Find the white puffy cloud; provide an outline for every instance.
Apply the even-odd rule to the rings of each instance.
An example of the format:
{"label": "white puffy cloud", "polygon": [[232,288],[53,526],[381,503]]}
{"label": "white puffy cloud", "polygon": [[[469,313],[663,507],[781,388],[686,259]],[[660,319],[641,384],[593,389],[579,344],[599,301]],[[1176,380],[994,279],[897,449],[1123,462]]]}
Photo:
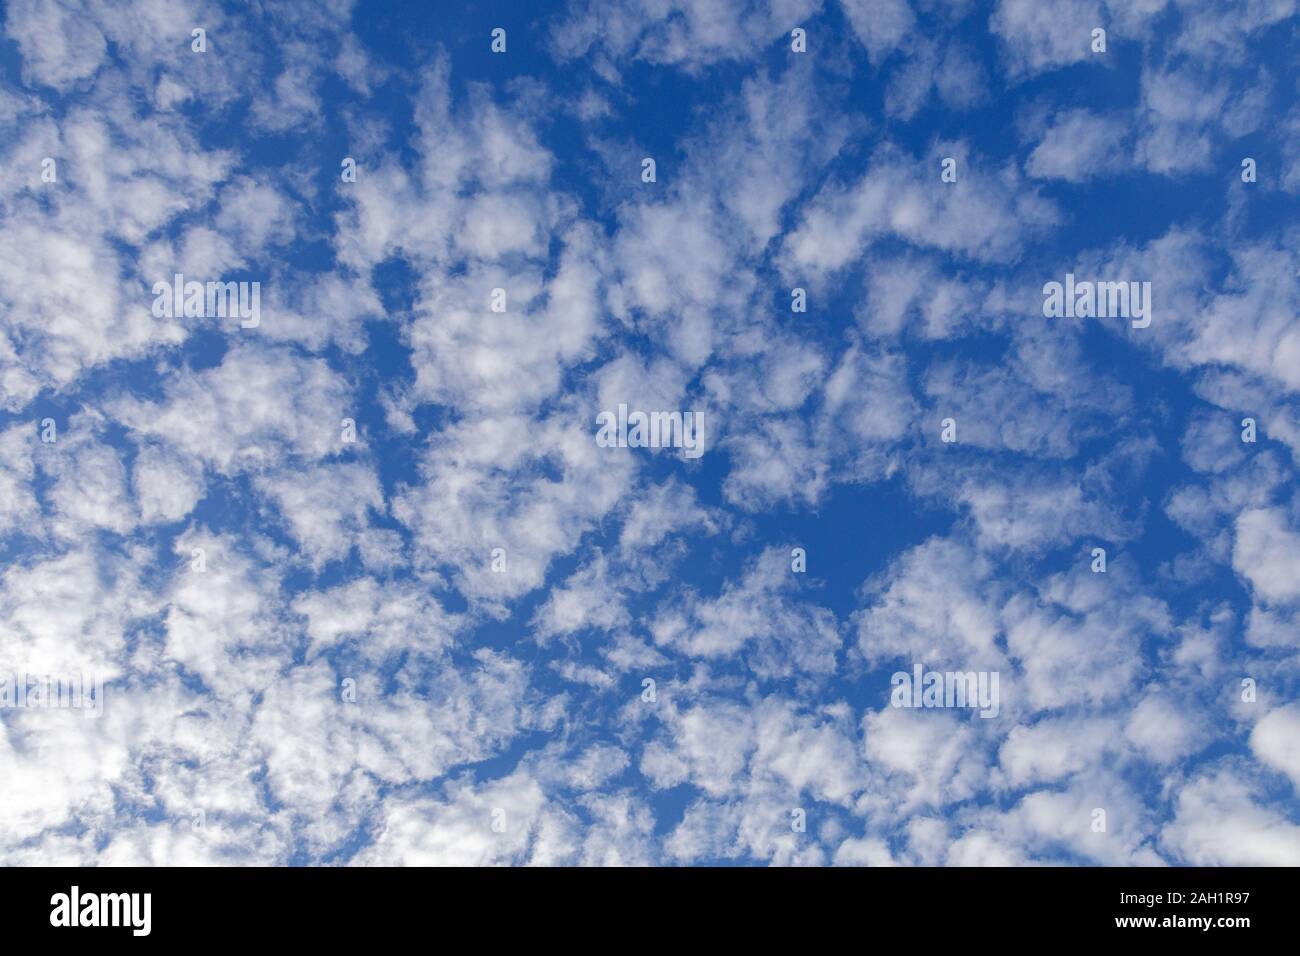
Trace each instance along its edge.
{"label": "white puffy cloud", "polygon": [[1036,708],[1049,709],[1084,703],[1096,704],[1113,700],[1130,690],[1143,672],[1140,645],[1147,634],[1168,632],[1170,625],[1168,608],[1160,601],[1139,591],[1130,569],[1111,561],[1106,574],[1093,574],[1081,559],[1074,570],[1049,577],[1040,587],[1037,595],[1015,594],[1001,611],[1008,652],[1022,664],[1029,703]]}
{"label": "white puffy cloud", "polygon": [[995,641],[999,631],[997,596],[990,581],[991,566],[987,560],[958,542],[935,537],[904,554],[887,576],[873,585],[868,605],[856,614],[859,648],[869,661],[882,663],[898,658],[936,669],[949,667],[960,670],[999,667],[1004,659]]}
{"label": "white puffy cloud", "polygon": [[757,55],[767,43],[788,36],[792,24],[800,24],[819,9],[821,0],[778,0],[774,3],[759,3],[752,0],[668,0],[662,3],[644,3],[639,0],[600,2],[573,0],[565,16],[552,25],[550,38],[553,51],[562,62],[584,57],[595,57],[597,71],[613,78],[619,66],[631,59],[692,70],[720,60],[742,59]]}
{"label": "white puffy cloud", "polygon": [[1105,25],[1102,16],[1104,6],[1100,0],[1048,0],[1044,3],[1033,0],[1001,0],[989,21],[989,28],[1003,40],[1003,53],[1013,76],[1030,75],[1079,62],[1091,56],[1092,29]]}
{"label": "white puffy cloud", "polygon": [[1176,799],[1176,813],[1172,821],[1162,829],[1161,841],[1186,864],[1201,866],[1295,866],[1300,860],[1300,827],[1273,809],[1257,800],[1247,779],[1228,766],[1197,775],[1179,788]]}
{"label": "white puffy cloud", "polygon": [[898,47],[914,28],[915,18],[907,0],[843,0],[842,7],[851,27],[861,43],[865,46],[872,61],[877,63]]}
{"label": "white puffy cloud", "polygon": [[1254,508],[1243,512],[1236,518],[1236,541],[1233,553],[1233,567],[1249,581],[1256,594],[1268,602],[1293,603],[1300,602],[1300,535],[1293,531],[1284,513],[1279,509]]}
{"label": "white puffy cloud", "polygon": [[1296,787],[1300,789],[1300,706],[1293,704],[1273,710],[1257,723],[1250,736],[1250,748],[1262,761],[1287,775]]}
{"label": "white puffy cloud", "polygon": [[[1057,221],[1058,214],[1052,203],[1043,197],[1010,166],[997,171],[971,161],[967,149],[956,143],[945,151],[917,160],[890,146],[879,151],[867,171],[856,183],[826,185],[804,208],[797,224],[783,241],[783,271],[795,277],[801,274],[819,278],[856,262],[874,241],[892,238],[964,258],[995,262],[1014,259],[1028,240]],[[958,160],[958,181],[935,189],[942,156],[952,156]]]}
{"label": "white puffy cloud", "polygon": [[748,667],[758,676],[768,678],[801,674],[828,674],[835,670],[841,640],[834,614],[825,608],[800,602],[794,595],[799,578],[791,569],[790,553],[774,547],[760,554],[737,583],[728,582],[714,599],[691,593],[662,610],[651,628],[657,646],[672,647],[693,657],[715,659],[744,654]]}
{"label": "white puffy cloud", "polygon": [[310,461],[326,458],[342,450],[341,421],[351,411],[347,384],[321,359],[301,359],[287,351],[259,348],[249,344],[230,348],[220,365],[198,372],[186,371],[172,377],[162,399],[156,402],[124,394],[111,404],[110,412],[136,436],[153,441],[227,476],[245,471],[262,472],[289,454]]}
{"label": "white puffy cloud", "polygon": [[1060,179],[1075,183],[1114,172],[1123,167],[1125,157],[1124,141],[1128,136],[1122,117],[1096,114],[1084,108],[1058,113],[1026,161],[1026,170],[1033,178]]}
{"label": "white puffy cloud", "polygon": [[1032,725],[1020,725],[1012,728],[999,751],[999,762],[1010,786],[1019,787],[1044,783],[1052,783],[1094,766],[1105,752],[1113,746],[1113,738],[1118,729],[1113,719],[1080,719],[1072,715],[1068,717],[1045,718]]}
{"label": "white puffy cloud", "polygon": [[970,798],[982,789],[988,772],[987,757],[977,743],[977,731],[949,711],[886,707],[864,716],[862,730],[865,740],[865,753],[875,772],[896,783],[899,804],[895,806],[895,812],[909,813],[921,808],[934,808]]}

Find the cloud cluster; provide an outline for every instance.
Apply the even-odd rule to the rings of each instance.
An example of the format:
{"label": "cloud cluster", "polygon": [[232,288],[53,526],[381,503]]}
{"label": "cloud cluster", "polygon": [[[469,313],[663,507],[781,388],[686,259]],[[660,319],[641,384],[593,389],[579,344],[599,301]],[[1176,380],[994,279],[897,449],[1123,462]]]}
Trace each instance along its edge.
{"label": "cloud cluster", "polygon": [[[12,864],[681,865],[1295,864],[1300,861],[1300,493],[1300,256],[1295,223],[1300,127],[1288,57],[1298,12],[1292,0],[1227,7],[1209,0],[874,0],[566,0],[509,23],[507,52],[492,53],[490,34],[440,38],[416,10],[409,38],[378,37],[359,5],[14,1],[4,13],[15,61],[0,88],[0,693],[0,862]],[[1045,317],[1042,288],[1070,274],[1084,281],[1150,282],[1153,320]],[[201,282],[258,282],[261,322],[155,313],[153,286],[179,275]],[[597,415],[620,408],[702,416],[705,453],[597,443]],[[916,671],[997,679],[997,713],[893,691]],[[103,707],[52,707],[25,682],[48,675],[100,681]]]}

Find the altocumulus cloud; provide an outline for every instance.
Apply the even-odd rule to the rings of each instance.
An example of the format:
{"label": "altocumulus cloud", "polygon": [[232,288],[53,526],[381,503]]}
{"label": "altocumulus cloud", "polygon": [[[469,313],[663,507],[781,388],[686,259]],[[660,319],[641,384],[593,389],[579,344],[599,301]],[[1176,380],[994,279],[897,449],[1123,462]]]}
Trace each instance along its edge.
{"label": "altocumulus cloud", "polygon": [[[404,8],[402,23],[366,4],[110,4],[94,0],[16,0],[5,6],[0,109],[0,864],[1300,864],[1300,496],[1295,476],[1300,448],[1300,109],[1294,73],[1297,4],[1083,0],[539,3],[506,15]],[[1146,321],[1064,298],[1067,278],[1141,287]],[[100,688],[94,703],[43,691],[61,681]],[[618,442],[597,439],[616,408],[643,414],[620,421]],[[235,308],[208,307],[212,289],[239,292]]]}

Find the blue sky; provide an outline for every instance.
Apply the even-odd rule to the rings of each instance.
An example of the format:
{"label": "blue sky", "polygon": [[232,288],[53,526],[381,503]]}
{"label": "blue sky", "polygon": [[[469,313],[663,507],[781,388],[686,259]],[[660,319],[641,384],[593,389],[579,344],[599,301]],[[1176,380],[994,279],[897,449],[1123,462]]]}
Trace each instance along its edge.
{"label": "blue sky", "polygon": [[[86,674],[104,682],[102,714],[0,703],[0,861],[11,864],[1256,865],[1299,863],[1300,405],[1300,141],[1294,0],[1224,4],[1186,0],[802,0],[428,4],[27,2],[4,3],[0,92],[0,680]],[[599,445],[596,416],[618,408],[703,415],[705,452]],[[1045,283],[1086,280],[1150,284],[1151,319],[1046,317]],[[180,272],[190,281],[258,283],[261,319],[156,315],[154,286]],[[997,708],[894,706],[892,676],[914,670],[997,676]]]}

